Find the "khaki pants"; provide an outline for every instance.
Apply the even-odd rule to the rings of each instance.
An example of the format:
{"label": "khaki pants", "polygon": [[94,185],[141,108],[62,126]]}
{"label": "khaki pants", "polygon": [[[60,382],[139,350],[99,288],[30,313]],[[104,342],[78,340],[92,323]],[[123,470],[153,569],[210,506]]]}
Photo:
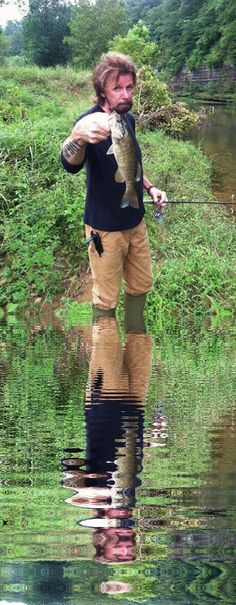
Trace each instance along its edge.
{"label": "khaki pants", "polygon": [[[147,229],[144,220],[136,227],[122,231],[113,232],[97,231],[100,235],[104,251],[100,258],[92,241],[89,246],[89,258],[93,283],[92,295],[93,297],[93,304],[104,310],[113,309],[117,306],[121,281],[124,279],[125,289],[128,294],[135,296],[146,293],[152,289],[152,276],[150,248]],[[85,225],[86,233],[86,237],[89,237],[92,229],[89,225]]]}

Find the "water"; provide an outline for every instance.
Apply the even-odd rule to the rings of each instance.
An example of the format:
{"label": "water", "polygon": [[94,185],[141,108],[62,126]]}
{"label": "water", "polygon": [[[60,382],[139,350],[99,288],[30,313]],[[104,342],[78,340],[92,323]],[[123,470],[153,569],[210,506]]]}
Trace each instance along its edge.
{"label": "water", "polygon": [[97,325],[68,328],[62,325],[16,322],[1,327],[0,386],[1,410],[0,430],[1,490],[0,603],[49,604],[60,605],[122,603],[157,605],[205,605],[236,602],[235,570],[236,546],[236,363],[234,338],[207,333],[186,338],[180,335],[153,337],[149,334],[125,334],[113,318],[103,319]]}
{"label": "water", "polygon": [[192,102],[187,101],[189,105],[201,113],[207,112],[205,117],[203,117],[200,127],[194,128],[187,134],[187,137],[202,148],[205,153],[213,160],[214,174],[212,189],[214,196],[221,201],[230,201],[234,195],[236,200],[236,157],[235,153],[236,145],[236,106],[217,105],[211,105],[192,101]]}

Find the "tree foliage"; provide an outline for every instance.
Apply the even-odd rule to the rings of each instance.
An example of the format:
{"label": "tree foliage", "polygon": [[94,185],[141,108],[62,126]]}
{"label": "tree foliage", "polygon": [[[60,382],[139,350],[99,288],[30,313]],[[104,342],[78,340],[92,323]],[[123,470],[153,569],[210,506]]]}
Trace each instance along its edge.
{"label": "tree foliage", "polygon": [[[216,67],[226,64],[231,65],[236,65],[236,4],[230,0],[186,0],[160,0],[153,5],[152,0],[141,0],[139,12],[137,2],[133,5],[136,12],[136,18],[142,18],[150,28],[151,36],[158,46],[160,51],[158,62],[158,68],[167,70],[167,75],[173,75],[185,65],[194,70],[198,69],[203,66]],[[132,15],[131,1],[127,0]]]}
{"label": "tree foliage", "polygon": [[4,37],[3,32],[0,26],[0,65],[2,65],[4,60]]}
{"label": "tree foliage", "polygon": [[22,23],[17,21],[8,21],[4,30],[4,50],[6,56],[16,56],[21,54],[23,46]]}
{"label": "tree foliage", "polygon": [[54,66],[58,64],[65,64],[69,56],[68,48],[63,41],[68,32],[68,22],[71,12],[71,8],[69,7],[60,0],[30,0],[29,11],[23,22],[23,29],[24,43],[26,56],[30,62],[34,63],[39,66]]}
{"label": "tree foliage", "polygon": [[[184,65],[195,71],[203,66],[216,67],[227,65],[236,65],[236,3],[229,0],[77,0],[73,7],[67,0],[29,0],[29,12],[23,21],[24,42],[26,59],[41,66],[52,66],[72,60],[73,64],[82,68],[92,68],[102,53],[107,51],[111,46],[129,54],[133,57],[137,65],[144,64],[154,65],[168,77],[175,75]],[[11,23],[6,29],[4,54],[17,54],[16,48],[20,46],[20,29]]]}
{"label": "tree foliage", "polygon": [[140,20],[134,27],[129,30],[126,36],[116,35],[110,45],[110,50],[113,50],[121,52],[130,56],[138,67],[145,65],[150,66],[154,66],[157,60],[158,54],[158,48],[155,42],[151,41],[150,33],[146,25]]}
{"label": "tree foliage", "polygon": [[148,10],[160,4],[161,0],[125,0],[128,18],[131,20],[132,24],[136,24],[138,20],[143,19]]}
{"label": "tree foliage", "polygon": [[157,111],[160,107],[164,107],[168,106],[171,102],[168,92],[167,85],[164,83],[159,81],[154,72],[151,68],[146,65],[141,68],[138,73],[138,80],[137,89],[135,97],[135,108],[139,114],[145,114],[151,111]]}
{"label": "tree foliage", "polygon": [[116,34],[123,34],[127,32],[127,25],[125,9],[123,0],[98,0],[94,3],[89,0],[80,0],[74,9],[70,25],[70,35],[66,37],[66,41],[70,48],[72,56],[72,60],[74,64],[81,68],[92,67],[99,58],[102,53],[108,50],[110,42]]}

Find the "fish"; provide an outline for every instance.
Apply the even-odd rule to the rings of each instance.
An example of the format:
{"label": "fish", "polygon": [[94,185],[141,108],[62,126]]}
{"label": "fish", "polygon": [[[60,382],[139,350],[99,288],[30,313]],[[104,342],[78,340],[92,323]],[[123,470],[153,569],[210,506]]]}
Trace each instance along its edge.
{"label": "fish", "polygon": [[121,209],[130,206],[136,209],[140,208],[137,193],[135,187],[135,183],[141,180],[142,171],[136,153],[134,139],[125,122],[122,116],[116,112],[113,112],[109,118],[109,124],[111,131],[112,144],[107,151],[107,155],[114,154],[118,167],[115,174],[115,181],[118,183],[125,183],[126,187],[124,194],[121,201]]}

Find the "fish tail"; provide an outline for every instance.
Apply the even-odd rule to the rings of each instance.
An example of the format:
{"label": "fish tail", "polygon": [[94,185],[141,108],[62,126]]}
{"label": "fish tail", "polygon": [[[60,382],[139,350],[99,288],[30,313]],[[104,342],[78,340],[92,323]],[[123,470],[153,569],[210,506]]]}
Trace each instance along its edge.
{"label": "fish tail", "polygon": [[135,190],[130,188],[131,189],[127,189],[124,194],[121,201],[121,208],[126,208],[124,207],[130,206],[136,209],[139,209],[139,203],[136,191]]}

